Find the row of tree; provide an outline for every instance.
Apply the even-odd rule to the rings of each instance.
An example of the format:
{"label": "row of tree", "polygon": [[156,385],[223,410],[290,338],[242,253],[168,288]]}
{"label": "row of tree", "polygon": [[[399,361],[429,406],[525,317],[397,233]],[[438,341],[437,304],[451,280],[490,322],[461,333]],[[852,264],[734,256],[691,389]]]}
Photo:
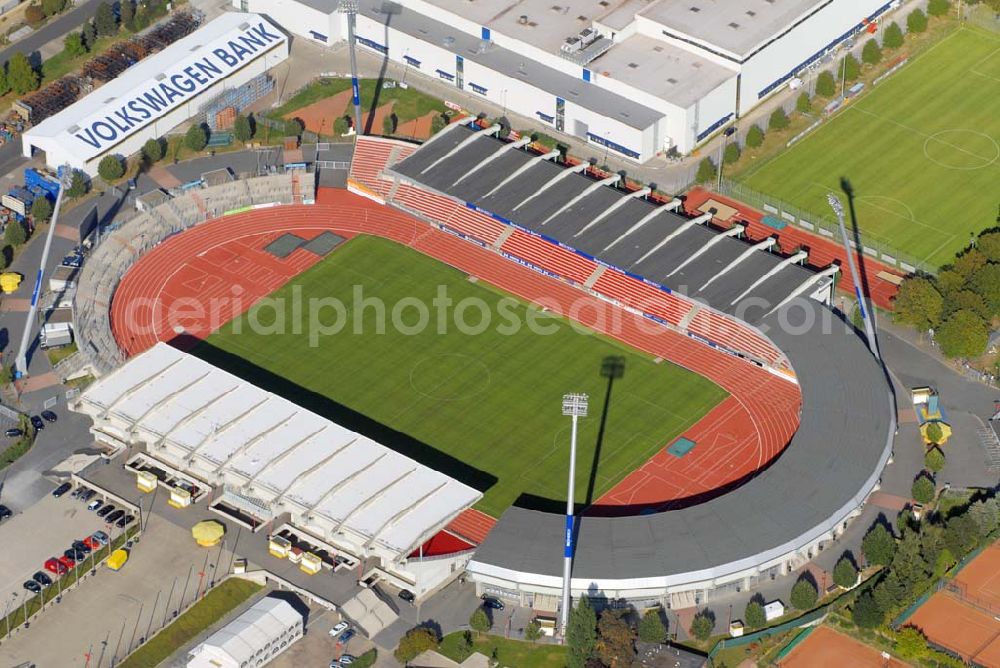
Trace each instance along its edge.
{"label": "row of tree", "polygon": [[577,605],[571,612],[566,634],[566,642],[568,649],[567,668],[626,668],[633,665],[636,655],[636,641],[663,643],[667,638],[667,627],[663,618],[663,613],[659,608],[648,609],[637,623],[629,610],[606,608],[598,615],[592,606],[589,597],[581,597]]}

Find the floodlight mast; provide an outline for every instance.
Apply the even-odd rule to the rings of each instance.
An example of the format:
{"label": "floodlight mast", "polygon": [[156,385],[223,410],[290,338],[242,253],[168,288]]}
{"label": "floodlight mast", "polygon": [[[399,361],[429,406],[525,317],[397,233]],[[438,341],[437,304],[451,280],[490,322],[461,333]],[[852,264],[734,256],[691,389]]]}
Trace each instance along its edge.
{"label": "floodlight mast", "polygon": [[[36,278],[29,309],[25,322],[15,363],[15,378],[22,378],[28,376],[28,365],[27,354],[31,339],[33,321],[36,316],[44,270],[46,266],[60,211],[64,193],[69,186],[73,170],[67,165],[64,170],[63,176],[59,179],[60,185],[53,210],[39,266],[36,274]],[[10,224],[20,224],[15,221]]]}
{"label": "floodlight mast", "polygon": [[843,204],[837,195],[833,193],[828,193],[827,198],[829,205],[837,217],[847,260],[852,277],[857,302],[865,329],[866,336],[870,350],[877,360],[881,360],[879,349],[868,303],[864,296],[859,273],[855,262],[853,249],[849,240],[845,225]]}
{"label": "floodlight mast", "polygon": [[357,66],[356,45],[356,17],[359,10],[359,0],[341,0],[339,7],[340,12],[346,15],[348,26],[348,43],[352,82],[352,101],[354,109],[354,116],[355,134],[360,135],[362,131],[361,124],[361,114],[360,91]]}
{"label": "floodlight mast", "polygon": [[571,417],[572,422],[571,435],[570,462],[567,497],[567,505],[564,544],[564,557],[563,590],[561,613],[561,634],[565,640],[571,606],[571,573],[573,554],[574,520],[574,489],[578,418],[587,416],[588,406],[588,394],[571,393],[563,395],[562,404],[562,414]]}

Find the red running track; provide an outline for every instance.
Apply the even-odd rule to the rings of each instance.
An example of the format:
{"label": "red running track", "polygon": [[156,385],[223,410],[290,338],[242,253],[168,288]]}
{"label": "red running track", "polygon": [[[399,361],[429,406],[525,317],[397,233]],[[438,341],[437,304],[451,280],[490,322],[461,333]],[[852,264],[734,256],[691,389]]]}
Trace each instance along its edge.
{"label": "red running track", "polygon": [[[255,298],[269,294],[277,285],[246,279],[243,270],[259,260],[273,280],[289,279],[316,261],[297,252],[282,261],[261,251],[269,240],[288,231],[308,238],[328,229],[344,237],[365,233],[392,239],[562,315],[572,309],[581,323],[650,354],[670,361],[709,378],[732,395],[684,434],[700,445],[680,459],[661,452],[600,499],[601,504],[660,508],[706,497],[746,480],[780,454],[797,428],[801,397],[796,384],[643,319],[561,282],[542,275],[396,211],[342,190],[320,189],[316,205],[278,207],[239,214],[205,223],[171,238],[147,253],[124,277],[112,301],[112,328],[117,341],[131,355],[176,337],[178,323],[188,335],[202,337],[251,306]],[[210,308],[206,301],[235,284],[245,290],[241,301]],[[164,317],[181,304],[188,304],[183,318]],[[128,309],[137,300],[153,304],[155,308]]]}

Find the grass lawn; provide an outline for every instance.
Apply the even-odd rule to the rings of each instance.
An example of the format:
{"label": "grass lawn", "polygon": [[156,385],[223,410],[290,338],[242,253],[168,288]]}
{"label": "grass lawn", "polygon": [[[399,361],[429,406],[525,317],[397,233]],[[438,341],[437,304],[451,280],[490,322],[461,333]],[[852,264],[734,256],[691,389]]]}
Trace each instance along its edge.
{"label": "grass lawn", "polygon": [[790,149],[736,177],[752,188],[819,215],[831,218],[825,195],[838,190],[840,176],[849,177],[855,189],[859,224],[866,239],[882,242],[935,267],[950,262],[955,252],[967,246],[970,235],[995,224],[997,184],[1000,180],[1000,118],[995,101],[1000,98],[1000,37],[971,27],[956,30]]}
{"label": "grass lawn", "polygon": [[[537,644],[488,635],[476,638],[474,633],[473,651],[483,654],[489,658],[496,649],[499,665],[521,668],[548,668],[565,665],[567,653],[565,646],[539,643]],[[459,645],[462,632],[455,632],[444,637],[438,649],[439,653],[453,660],[460,662],[466,658],[459,649]]]}
{"label": "grass lawn", "polygon": [[[442,101],[421,92],[412,87],[404,89],[399,87],[378,90],[376,79],[360,79],[360,86],[362,109],[365,113],[370,110],[378,92],[377,103],[378,107],[394,100],[393,112],[398,116],[400,123],[421,117],[431,112],[443,113],[446,109]],[[282,118],[284,115],[351,88],[350,78],[327,78],[313,82],[297,93],[286,102],[268,113],[273,118]],[[350,100],[344,112],[349,112]],[[381,132],[381,128],[375,128],[375,133]]]}
{"label": "grass lawn", "polygon": [[51,365],[55,366],[55,365],[77,352],[78,348],[76,342],[69,343],[71,344],[49,349],[45,351]]}
{"label": "grass lawn", "polygon": [[189,642],[259,591],[261,586],[253,582],[237,578],[229,578],[206,594],[202,599],[127,658],[118,664],[119,668],[144,668],[159,665],[178,649]]}
{"label": "grass lawn", "polygon": [[[583,503],[601,437],[593,495],[594,500],[721,401],[726,393],[708,380],[666,362],[661,363],[609,339],[586,333],[489,287],[468,281],[464,274],[408,248],[380,238],[358,236],[271,296],[284,301],[250,313],[222,328],[194,351],[208,360],[474,486],[486,493],[478,508],[497,517],[524,492],[548,500],[564,500],[570,421],[559,412],[564,392],[585,392],[590,394],[590,416],[580,422],[576,499]],[[318,338],[318,347],[310,347],[308,322],[297,332],[292,323],[304,321],[312,297],[334,297],[346,306],[341,333]],[[455,324],[458,308],[446,309],[443,333],[439,333],[439,311],[433,304],[440,285],[457,306],[464,299],[478,300],[491,315],[492,324],[480,333],[462,333]],[[405,333],[393,325],[393,309],[414,299],[427,306],[429,325],[421,331]],[[607,407],[608,381],[601,373],[602,362],[611,355],[624,358],[625,375],[614,382]],[[377,307],[355,308],[355,289],[366,299],[379,298],[384,302],[385,326],[379,334]],[[286,333],[252,333],[252,319],[266,327],[276,323],[277,314],[284,319]],[[464,321],[473,325],[482,321],[479,307],[464,309]],[[412,304],[402,311],[402,324],[412,326],[418,317]],[[553,332],[543,335],[528,327],[528,318],[537,318]],[[293,294],[301,290],[301,315],[296,318]],[[334,323],[335,313],[330,308],[322,314],[323,322]],[[514,319],[522,326],[511,334],[508,327]],[[600,438],[601,415],[606,410],[606,425]]]}

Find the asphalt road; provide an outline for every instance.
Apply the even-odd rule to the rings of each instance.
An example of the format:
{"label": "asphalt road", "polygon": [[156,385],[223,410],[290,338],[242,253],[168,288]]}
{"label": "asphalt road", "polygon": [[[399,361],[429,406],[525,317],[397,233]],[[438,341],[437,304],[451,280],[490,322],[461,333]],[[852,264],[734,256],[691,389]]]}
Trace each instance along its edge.
{"label": "asphalt road", "polygon": [[83,0],[69,11],[61,15],[30,35],[12,44],[0,52],[0,62],[7,62],[13,54],[19,52],[24,53],[35,65],[40,65],[40,49],[50,41],[57,39],[74,30],[78,30],[83,23],[95,15],[99,4],[99,0]]}

